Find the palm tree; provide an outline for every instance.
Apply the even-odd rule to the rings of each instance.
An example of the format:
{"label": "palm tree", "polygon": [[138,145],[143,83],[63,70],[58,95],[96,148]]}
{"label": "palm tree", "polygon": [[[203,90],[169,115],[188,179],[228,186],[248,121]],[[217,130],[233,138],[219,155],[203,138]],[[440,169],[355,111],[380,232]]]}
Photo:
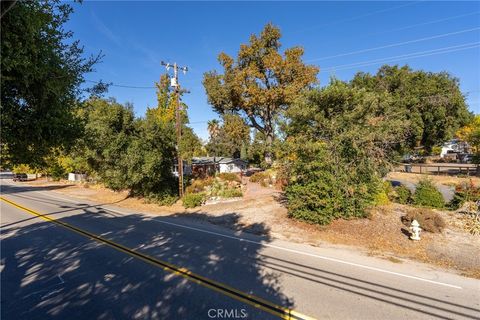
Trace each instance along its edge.
{"label": "palm tree", "polygon": [[208,121],[208,125],[207,129],[209,133],[209,141],[207,147],[208,152],[208,156],[214,156],[218,155],[218,140],[220,133],[220,129],[221,129],[219,120],[215,119]]}
{"label": "palm tree", "polygon": [[209,133],[210,137],[211,140],[217,136],[220,130],[220,123],[217,119],[213,119],[213,120],[208,121],[208,125],[207,129]]}

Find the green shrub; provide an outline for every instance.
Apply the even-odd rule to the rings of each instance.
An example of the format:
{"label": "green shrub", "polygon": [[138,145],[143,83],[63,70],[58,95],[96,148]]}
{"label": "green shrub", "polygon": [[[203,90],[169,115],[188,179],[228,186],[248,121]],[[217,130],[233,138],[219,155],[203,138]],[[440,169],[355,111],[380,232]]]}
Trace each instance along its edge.
{"label": "green shrub", "polygon": [[374,194],[372,202],[373,205],[376,206],[386,205],[390,203],[390,199],[389,197],[393,192],[393,188],[390,181],[384,181],[380,184],[379,182],[377,189]]}
{"label": "green shrub", "polygon": [[413,196],[413,202],[415,205],[428,207],[435,208],[442,208],[446,205],[444,199],[442,195],[435,186],[431,180],[427,179],[423,179],[417,184],[415,192]]}
{"label": "green shrub", "polygon": [[237,188],[229,188],[231,189],[226,189],[220,194],[218,195],[224,198],[229,198],[242,197],[243,195],[241,189]]}
{"label": "green shrub", "polygon": [[18,165],[14,165],[12,169],[13,173],[17,174],[18,173],[25,173],[30,174],[35,173],[35,170],[31,168],[30,167],[28,164],[20,164]]}
{"label": "green shrub", "polygon": [[449,204],[449,207],[455,210],[460,208],[465,202],[473,202],[480,201],[480,187],[475,186],[471,179],[468,183],[464,183],[460,184],[455,187],[455,193],[453,198]]}
{"label": "green shrub", "polygon": [[386,205],[390,203],[390,201],[388,197],[386,192],[383,190],[374,195],[373,200],[373,205],[376,206]]}
{"label": "green shrub", "polygon": [[185,194],[182,200],[183,204],[184,207],[189,208],[193,208],[199,206],[203,204],[206,198],[205,193],[188,193],[186,194]]}
{"label": "green shrub", "polygon": [[437,213],[429,209],[421,208],[416,208],[401,218],[401,220],[405,226],[410,227],[413,220],[417,220],[421,228],[425,231],[434,233],[438,233],[442,231],[445,227],[445,222],[441,216]]}
{"label": "green shrub", "polygon": [[209,195],[214,197],[216,196],[220,196],[220,194],[222,194],[227,187],[226,183],[227,182],[216,179],[214,179],[210,189],[209,191]]}
{"label": "green shrub", "polygon": [[154,194],[152,193],[145,197],[146,202],[149,203],[154,203],[163,206],[170,206],[174,204],[177,201],[178,197],[170,194],[164,193],[166,194]]}
{"label": "green shrub", "polygon": [[412,193],[410,190],[410,189],[403,185],[400,185],[394,189],[395,196],[394,201],[401,204],[407,204],[411,202],[412,200]]}
{"label": "green shrub", "polygon": [[432,149],[431,154],[437,156],[441,154],[442,148],[441,146],[436,146],[432,147]]}
{"label": "green shrub", "polygon": [[336,174],[329,170],[319,170],[313,175],[289,184],[286,189],[285,194],[287,198],[288,208],[290,217],[308,222],[322,225],[327,224],[336,219],[341,218],[345,219],[367,217],[368,215],[366,208],[372,205],[374,199],[372,196],[379,187],[379,182],[376,178],[372,181],[363,181],[343,170]]}
{"label": "green shrub", "polygon": [[385,180],[387,181],[383,181],[382,186],[385,193],[388,197],[388,195],[393,193],[394,189],[392,185],[391,181]]}
{"label": "green shrub", "polygon": [[237,174],[233,173],[220,173],[216,176],[220,179],[226,181],[235,181],[240,183],[241,181],[240,177]]}
{"label": "green shrub", "polygon": [[62,166],[57,163],[55,163],[49,168],[48,173],[52,178],[54,181],[58,181],[63,178],[65,178],[66,174],[67,174]]}

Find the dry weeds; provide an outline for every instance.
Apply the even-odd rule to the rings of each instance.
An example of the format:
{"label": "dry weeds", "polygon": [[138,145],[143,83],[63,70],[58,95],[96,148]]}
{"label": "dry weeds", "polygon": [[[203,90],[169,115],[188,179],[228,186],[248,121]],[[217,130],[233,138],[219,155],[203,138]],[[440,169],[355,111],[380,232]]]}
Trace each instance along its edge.
{"label": "dry weeds", "polygon": [[398,180],[407,181],[412,183],[416,183],[423,178],[427,177],[437,184],[442,184],[448,186],[454,186],[461,183],[468,182],[472,180],[475,185],[480,185],[480,178],[475,176],[465,177],[461,177],[442,175],[430,175],[409,173],[399,172],[391,172],[386,176],[391,180]]}

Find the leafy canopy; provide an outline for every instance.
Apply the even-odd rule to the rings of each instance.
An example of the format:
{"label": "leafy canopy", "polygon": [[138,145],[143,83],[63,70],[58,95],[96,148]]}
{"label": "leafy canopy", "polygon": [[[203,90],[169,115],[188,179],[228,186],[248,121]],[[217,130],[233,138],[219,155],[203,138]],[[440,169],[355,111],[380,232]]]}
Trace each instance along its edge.
{"label": "leafy canopy", "polygon": [[392,147],[404,138],[408,123],[391,108],[392,100],[388,95],[368,91],[350,86],[346,83],[334,79],[327,87],[310,91],[290,107],[286,115],[287,121],[284,129],[286,137],[281,156],[289,178],[289,183],[286,189],[289,213],[292,217],[319,224],[325,224],[337,218],[366,217],[366,208],[374,203],[377,194],[383,192],[381,178],[387,172],[389,165],[389,159],[394,151]]}
{"label": "leafy canopy", "polygon": [[222,125],[218,122],[210,122],[210,138],[208,143],[206,146],[208,153],[212,156],[221,156],[239,158],[242,153],[242,148],[246,153],[246,148],[248,147],[250,138],[250,128],[240,116],[235,114],[224,114],[222,117]]}
{"label": "leafy canopy", "polygon": [[148,112],[144,119],[134,118],[133,106],[119,104],[113,99],[103,99],[95,98],[87,101],[81,114],[85,127],[85,134],[81,145],[84,146],[83,156],[89,167],[89,171],[108,187],[114,190],[129,190],[131,194],[147,197],[161,202],[167,199],[172,199],[176,192],[176,183],[172,173],[176,142],[175,129],[172,123],[161,121],[154,112]]}
{"label": "leafy canopy", "polygon": [[465,98],[459,87],[459,80],[446,72],[434,73],[421,70],[413,70],[407,66],[400,67],[383,65],[375,75],[361,72],[357,74],[351,82],[352,86],[380,93],[389,93],[393,98],[393,107],[410,122],[410,129],[405,141],[401,145],[406,152],[422,145],[430,152],[433,146],[440,144],[453,137],[456,130],[467,123],[472,118],[465,102]]}
{"label": "leafy canopy", "polygon": [[127,189],[128,185],[127,167],[126,160],[128,150],[133,140],[138,134],[132,105],[122,105],[116,102],[113,98],[108,100],[95,98],[86,102],[81,115],[83,119],[85,127],[85,134],[83,138],[85,147],[85,158],[89,166],[107,186],[115,190]]}
{"label": "leafy canopy", "polygon": [[[250,125],[265,135],[267,143],[270,147],[273,142],[276,118],[283,111],[305,90],[317,81],[316,76],[318,72],[318,67],[305,65],[302,60],[304,50],[300,47],[287,48],[282,55],[280,51],[280,30],[271,24],[267,24],[259,36],[251,35],[249,43],[241,45],[236,60],[225,53],[221,53],[218,59],[223,68],[223,74],[211,71],[204,74],[203,84],[206,90],[208,101],[219,114],[230,113],[237,113],[243,116]],[[271,163],[271,155],[268,151],[265,156],[267,162]]]}
{"label": "leafy canopy", "polygon": [[72,40],[73,32],[64,30],[64,26],[73,10],[70,4],[55,0],[44,0],[42,1],[16,1],[8,11],[4,11],[4,4],[2,1],[2,12],[1,45],[1,112],[2,160],[17,163],[26,163],[36,166],[41,165],[52,148],[68,146],[81,132],[81,127],[74,115],[77,100],[81,94],[80,84],[84,82],[83,75],[91,70],[100,59],[100,55],[87,58],[83,57],[83,50],[78,41]]}
{"label": "leafy canopy", "polygon": [[[177,100],[176,93],[171,89],[168,75],[161,75],[160,81],[156,83],[157,91],[157,106],[154,108],[147,108],[147,118],[150,122],[155,121],[160,125],[167,127],[170,131],[175,132]],[[189,121],[187,112],[188,106],[181,100],[181,96],[185,93],[181,89],[179,98],[180,108],[180,120],[182,128],[182,135],[179,147],[182,159],[189,161],[193,157],[198,156],[202,156],[206,154],[201,140],[194,132],[191,128],[187,126]]]}

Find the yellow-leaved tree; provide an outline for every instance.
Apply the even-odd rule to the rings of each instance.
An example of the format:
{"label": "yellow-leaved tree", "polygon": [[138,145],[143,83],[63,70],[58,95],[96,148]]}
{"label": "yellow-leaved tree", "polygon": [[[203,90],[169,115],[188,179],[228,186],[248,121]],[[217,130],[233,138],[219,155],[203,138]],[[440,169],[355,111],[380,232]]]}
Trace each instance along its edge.
{"label": "yellow-leaved tree", "polygon": [[480,115],[476,115],[469,124],[461,128],[457,131],[456,136],[460,139],[465,141],[469,143],[475,156],[473,160],[477,163],[480,163]]}
{"label": "yellow-leaved tree", "polygon": [[317,81],[316,77],[319,70],[316,66],[306,64],[302,61],[304,50],[300,47],[293,47],[281,51],[280,36],[280,29],[271,24],[267,24],[259,35],[251,35],[248,44],[241,44],[236,59],[224,53],[219,54],[218,59],[223,69],[223,74],[213,70],[204,74],[203,83],[206,90],[208,101],[216,112],[222,115],[232,113],[241,115],[248,124],[263,134],[265,138],[266,149],[264,157],[267,164],[272,165],[272,147],[278,118],[302,93],[313,86]]}
{"label": "yellow-leaved tree", "polygon": [[[157,106],[154,108],[147,108],[146,118],[149,125],[156,125],[165,128],[172,134],[175,132],[177,99],[176,94],[170,87],[170,80],[169,75],[165,74],[161,76],[159,83],[155,83],[157,90]],[[179,147],[183,159],[188,162],[195,156],[202,156],[206,154],[201,141],[198,136],[194,133],[193,129],[187,126],[189,122],[187,111],[188,107],[181,99],[181,97],[185,92],[185,90],[180,89],[179,95],[180,122],[182,129],[182,136]]]}
{"label": "yellow-leaved tree", "polygon": [[176,107],[175,94],[169,87],[169,78],[167,74],[162,75],[159,82],[155,83],[157,90],[157,108],[147,108],[147,114],[153,115],[159,122],[166,123],[175,122],[176,112],[175,113]]}

